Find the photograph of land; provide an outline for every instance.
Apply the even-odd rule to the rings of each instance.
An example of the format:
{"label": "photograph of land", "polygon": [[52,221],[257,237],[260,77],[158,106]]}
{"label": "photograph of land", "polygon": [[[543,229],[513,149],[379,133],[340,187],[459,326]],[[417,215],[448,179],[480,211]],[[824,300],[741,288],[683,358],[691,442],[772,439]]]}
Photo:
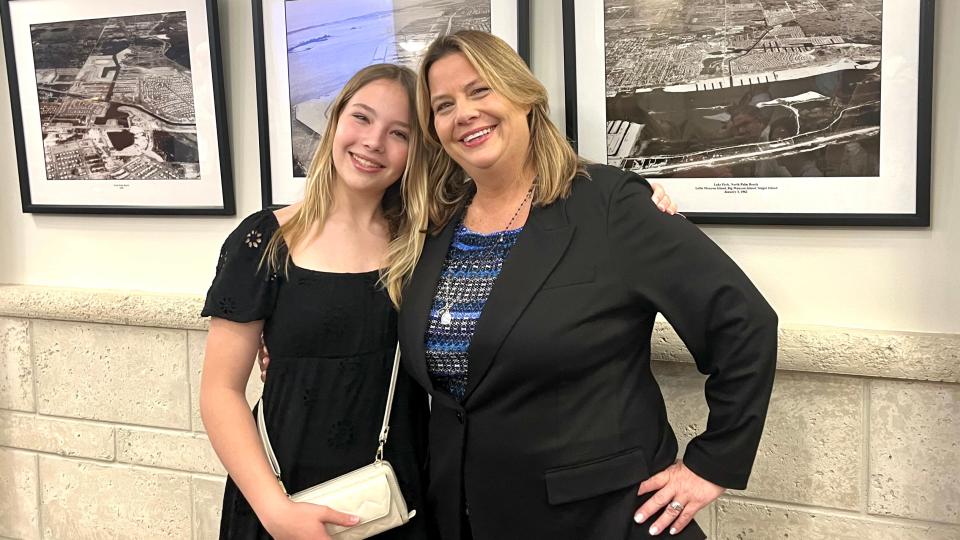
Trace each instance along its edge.
{"label": "photograph of land", "polygon": [[882,0],[604,0],[605,65],[608,162],[650,177],[796,177],[800,176],[871,177],[879,176]]}
{"label": "photograph of land", "polygon": [[326,123],[329,106],[345,83],[356,71],[370,64],[386,62],[401,64],[415,69],[424,50],[434,38],[463,29],[490,30],[491,10],[489,0],[285,0],[293,170],[296,177],[304,177]]}
{"label": "photograph of land", "polygon": [[30,26],[47,176],[48,180],[131,180],[198,179],[200,175],[196,120],[185,11],[164,13],[38,24]]}

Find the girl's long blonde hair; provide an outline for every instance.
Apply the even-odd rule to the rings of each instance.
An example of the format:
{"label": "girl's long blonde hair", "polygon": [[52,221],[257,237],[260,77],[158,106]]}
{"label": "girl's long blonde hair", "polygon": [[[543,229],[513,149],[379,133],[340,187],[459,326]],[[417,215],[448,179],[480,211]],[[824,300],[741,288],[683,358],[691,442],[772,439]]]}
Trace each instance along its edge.
{"label": "girl's long blonde hair", "polygon": [[[428,187],[427,174],[428,160],[416,114],[416,74],[408,68],[391,64],[375,64],[362,69],[352,76],[331,105],[328,121],[308,172],[302,205],[287,222],[280,226],[267,245],[261,264],[267,264],[271,271],[282,271],[285,275],[289,268],[291,249],[303,240],[314,225],[323,226],[333,205],[333,186],[337,176],[333,158],[333,143],[340,116],[350,99],[362,88],[372,82],[382,80],[398,82],[408,94],[411,116],[411,123],[406,167],[400,179],[386,190],[381,205],[389,225],[390,237],[385,267],[381,269],[380,280],[395,306],[400,307],[404,285],[408,282],[422,250],[427,222]],[[282,248],[286,245],[290,248],[284,253]]]}
{"label": "girl's long blonde hair", "polygon": [[527,117],[530,133],[530,143],[527,153],[527,165],[532,166],[537,175],[533,204],[544,206],[568,195],[574,177],[579,174],[586,175],[585,162],[575,152],[565,137],[549,119],[548,93],[518,54],[503,40],[486,32],[464,30],[435,39],[429,46],[422,60],[417,83],[417,112],[427,146],[432,154],[429,171],[429,216],[431,229],[435,231],[443,227],[464,203],[471,189],[464,170],[443,150],[434,127],[434,117],[430,101],[429,70],[436,61],[451,54],[462,53],[486,83],[496,92],[517,105],[531,108]]}

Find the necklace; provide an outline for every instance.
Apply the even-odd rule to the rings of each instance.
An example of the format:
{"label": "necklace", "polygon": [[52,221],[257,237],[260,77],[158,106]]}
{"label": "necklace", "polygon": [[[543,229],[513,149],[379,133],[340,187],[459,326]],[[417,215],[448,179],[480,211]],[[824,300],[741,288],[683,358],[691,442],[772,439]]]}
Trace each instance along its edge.
{"label": "necklace", "polygon": [[[450,290],[453,279],[452,276],[443,285],[441,292],[441,298],[444,304],[439,312],[440,318],[440,324],[444,326],[449,326],[453,319],[451,309],[454,303],[459,299],[459,295],[455,296],[452,295]],[[534,185],[532,185],[511,218],[508,222],[504,229],[501,229],[497,242],[491,246],[497,246],[502,243],[506,233],[510,229],[524,206],[531,198],[533,193]],[[466,210],[463,215],[466,216]]]}

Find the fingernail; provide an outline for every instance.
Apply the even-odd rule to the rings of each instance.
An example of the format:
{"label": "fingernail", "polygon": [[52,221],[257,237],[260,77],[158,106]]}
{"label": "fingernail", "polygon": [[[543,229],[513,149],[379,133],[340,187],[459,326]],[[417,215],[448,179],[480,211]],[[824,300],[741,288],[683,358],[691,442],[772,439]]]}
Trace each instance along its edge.
{"label": "fingernail", "polygon": [[649,534],[652,535],[656,535],[659,533],[659,529],[655,526],[651,526],[649,530]]}
{"label": "fingernail", "polygon": [[359,516],[351,516],[349,520],[352,523],[358,523],[360,519]]}
{"label": "fingernail", "polygon": [[642,513],[636,513],[634,517],[635,522],[639,524],[643,522],[644,521],[644,517]]}
{"label": "fingernail", "polygon": [[675,535],[677,531],[676,528],[672,528],[669,530],[669,534],[671,535]]}

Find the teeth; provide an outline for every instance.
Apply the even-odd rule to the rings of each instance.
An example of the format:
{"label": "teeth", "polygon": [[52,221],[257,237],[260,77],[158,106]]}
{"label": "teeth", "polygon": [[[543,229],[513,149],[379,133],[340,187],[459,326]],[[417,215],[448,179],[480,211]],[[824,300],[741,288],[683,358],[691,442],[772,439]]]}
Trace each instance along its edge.
{"label": "teeth", "polygon": [[487,128],[482,130],[468,136],[464,138],[464,142],[470,142],[478,138],[491,132],[492,130],[491,128]]}
{"label": "teeth", "polygon": [[371,168],[376,167],[380,167],[380,165],[365,159],[356,154],[352,154],[355,160],[359,162],[362,166]]}

